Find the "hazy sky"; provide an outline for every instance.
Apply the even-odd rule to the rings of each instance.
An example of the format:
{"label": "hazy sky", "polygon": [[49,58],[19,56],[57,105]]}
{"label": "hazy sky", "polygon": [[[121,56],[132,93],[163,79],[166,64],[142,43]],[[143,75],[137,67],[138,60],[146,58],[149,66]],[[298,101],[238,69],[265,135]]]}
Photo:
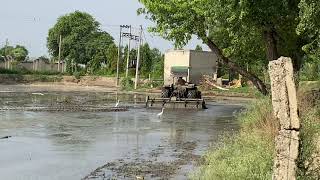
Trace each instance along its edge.
{"label": "hazy sky", "polygon": [[[87,12],[94,16],[102,25],[102,29],[108,32],[118,41],[119,31],[119,24],[130,24],[137,27],[141,24],[145,28],[152,24],[142,16],[137,16],[136,10],[141,6],[137,0],[0,0],[1,4],[0,17],[0,47],[4,46],[6,38],[8,38],[10,45],[21,44],[26,46],[30,53],[29,57],[34,57],[48,54],[46,46],[46,39],[48,31],[55,23],[59,16],[78,10]],[[163,51],[164,51],[173,47],[172,43],[165,40],[152,34],[146,33],[146,39],[150,46],[158,48]],[[201,41],[196,40],[192,40],[186,48],[193,49],[197,44],[201,44]]]}

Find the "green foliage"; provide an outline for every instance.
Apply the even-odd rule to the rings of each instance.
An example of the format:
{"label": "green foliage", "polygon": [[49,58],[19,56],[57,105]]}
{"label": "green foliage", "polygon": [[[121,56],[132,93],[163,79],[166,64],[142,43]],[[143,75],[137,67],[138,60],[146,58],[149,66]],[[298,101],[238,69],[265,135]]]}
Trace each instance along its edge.
{"label": "green foliage", "polygon": [[53,71],[30,71],[24,68],[20,68],[19,66],[16,68],[12,69],[8,69],[0,68],[0,74],[10,74],[27,75],[63,75],[62,73]]}
{"label": "green foliage", "polygon": [[260,98],[260,99],[253,102],[247,106],[245,111],[241,112],[241,114],[237,117],[240,122],[243,129],[249,128],[250,129],[257,127],[255,126],[260,126],[267,123],[272,123],[272,121],[277,121],[277,120],[273,118],[272,110],[273,112],[272,105],[271,101],[268,96],[267,98],[263,97],[265,98]]}
{"label": "green foliage", "polygon": [[263,137],[256,134],[241,134],[240,137],[237,137],[233,140],[229,139],[224,142],[225,145],[217,150],[209,153],[205,155],[207,166],[201,168],[197,175],[192,178],[193,179],[235,179],[252,180],[250,179],[260,180],[264,180],[271,179],[272,175],[273,155],[273,145],[269,142],[265,141]]}
{"label": "green foliage", "polygon": [[7,46],[0,49],[0,56],[10,56],[16,61],[20,62],[25,60],[28,55],[29,52],[28,51],[25,47],[20,45],[16,45],[15,47],[11,46]]}
{"label": "green foliage", "polygon": [[320,136],[320,109],[319,107],[315,107],[301,118],[302,120],[303,125],[300,131],[300,139],[301,139],[300,143],[299,158],[297,163],[298,165],[298,172],[297,170],[298,178],[296,178],[300,180],[315,179],[320,179],[320,167],[317,161],[317,157],[319,158],[320,153],[320,149],[317,149],[317,144],[319,140]]}
{"label": "green foliage", "polygon": [[271,179],[274,153],[274,139],[271,133],[267,133],[268,129],[262,127],[265,127],[264,120],[260,118],[272,114],[270,106],[270,100],[266,98],[253,103],[248,109],[241,114],[238,118],[242,125],[242,129],[239,135],[229,136],[225,137],[222,143],[217,149],[211,150],[204,156],[205,160],[204,164],[199,171],[192,175],[192,179],[254,179],[258,180]]}
{"label": "green foliage", "polygon": [[[139,0],[145,7],[138,10],[138,14],[144,14],[149,19],[155,23],[155,27],[150,28],[149,30],[160,35],[166,39],[174,41],[177,48],[186,45],[193,35],[202,40],[204,44],[211,45],[210,48],[220,56],[227,60],[221,61],[231,68],[244,70],[241,72],[246,72],[248,64],[249,71],[255,75],[255,81],[257,81],[257,77],[264,78],[263,72],[267,69],[267,65],[270,57],[266,56],[270,49],[270,43],[266,35],[271,33],[275,39],[275,46],[279,56],[289,56],[294,59],[295,69],[299,70],[303,55],[301,48],[303,44],[303,37],[296,34],[296,27],[298,23],[299,10],[298,7],[299,0],[263,0],[259,1],[247,0],[179,0],[181,1],[171,0],[166,1],[160,0]],[[249,73],[243,73],[250,80],[254,79]],[[230,61],[235,62],[236,66],[230,65]]]}
{"label": "green foliage", "polygon": [[164,57],[161,52],[157,49],[155,48],[151,49],[149,45],[150,44],[146,44],[140,49],[142,49],[141,64],[140,69],[141,67],[141,75],[145,77],[148,77],[149,73],[153,75],[153,78],[158,78],[163,76],[163,69]]}
{"label": "green foliage", "polygon": [[199,45],[197,45],[195,49],[197,51],[203,51],[202,47]]}
{"label": "green foliage", "polygon": [[304,37],[306,42],[308,43],[304,44],[303,49],[308,55],[312,60],[316,60],[320,58],[320,44],[319,46],[320,38],[320,23],[319,19],[320,15],[320,1],[316,0],[301,0],[299,5],[300,11],[300,21],[297,29],[297,33]]}
{"label": "green foliage", "polygon": [[72,69],[70,65],[72,61],[76,64],[89,64],[90,71],[93,72],[99,68],[100,68],[101,63],[106,63],[109,59],[107,51],[110,47],[114,48],[114,44],[113,39],[108,33],[100,30],[99,27],[99,23],[89,14],[83,12],[75,11],[75,12],[60,17],[55,25],[49,31],[47,39],[47,46],[51,55],[56,59],[57,59],[59,52],[59,40],[60,34],[62,37],[62,50],[61,59],[67,60],[68,65],[67,65],[69,73]]}
{"label": "green foliage", "polygon": [[126,77],[128,78],[123,78],[121,81],[121,88],[124,90],[129,90],[133,89],[134,83],[130,77]]}
{"label": "green foliage", "polygon": [[73,76],[78,80],[80,80],[81,76],[81,73],[78,71],[74,72],[73,71]]}
{"label": "green foliage", "polygon": [[320,67],[318,61],[314,60],[316,61],[310,62],[306,62],[303,66],[301,70],[299,76],[300,74],[300,80],[303,81],[315,81],[320,80]]}
{"label": "green foliage", "polygon": [[8,69],[0,68],[0,74],[24,74],[27,72],[23,72],[16,69],[11,69],[13,70]]}

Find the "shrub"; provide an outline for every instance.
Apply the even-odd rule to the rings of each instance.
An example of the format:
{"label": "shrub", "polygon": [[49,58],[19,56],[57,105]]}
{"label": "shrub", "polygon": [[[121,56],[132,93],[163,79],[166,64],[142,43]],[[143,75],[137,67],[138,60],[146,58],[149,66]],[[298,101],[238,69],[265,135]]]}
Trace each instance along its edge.
{"label": "shrub", "polygon": [[130,77],[126,77],[128,78],[123,78],[121,81],[121,88],[124,89],[128,90],[133,89],[134,83]]}
{"label": "shrub", "polygon": [[[300,133],[299,138],[300,136],[299,157],[297,162],[298,166],[298,172],[297,170],[298,179],[304,180],[305,179],[320,179],[320,142],[319,144],[320,138],[320,107],[319,105],[320,101],[320,97],[319,84],[314,84],[312,89],[308,83],[300,86],[299,93],[299,105],[302,127],[301,125]],[[308,85],[308,88],[304,87]]]}
{"label": "shrub", "polygon": [[73,72],[73,75],[78,81],[81,77],[81,73],[77,71],[75,72]]}
{"label": "shrub", "polygon": [[231,136],[230,135],[223,138],[222,145],[215,149],[211,150],[204,156],[205,160],[204,165],[200,167],[199,171],[190,176],[193,179],[253,179],[257,180],[262,179],[272,179],[272,172],[274,152],[274,138],[275,134],[274,131],[278,128],[276,120],[272,119],[272,112],[270,100],[268,97],[255,102],[239,115],[238,119],[241,123],[242,128],[240,134]]}

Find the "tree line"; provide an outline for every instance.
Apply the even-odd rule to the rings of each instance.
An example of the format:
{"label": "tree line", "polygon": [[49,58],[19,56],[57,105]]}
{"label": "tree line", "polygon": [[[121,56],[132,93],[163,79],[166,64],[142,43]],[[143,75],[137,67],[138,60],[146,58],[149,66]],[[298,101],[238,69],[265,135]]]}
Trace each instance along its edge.
{"label": "tree line", "polygon": [[[100,29],[100,23],[95,20],[90,14],[84,12],[76,11],[75,12],[59,17],[56,24],[49,30],[47,41],[47,45],[50,54],[55,60],[59,60],[59,45],[61,45],[60,52],[60,59],[66,61],[68,72],[78,71],[78,64],[82,64],[86,65],[85,73],[94,74],[114,74],[116,71],[118,55],[118,48],[114,41],[113,37],[108,33]],[[157,75],[162,76],[163,56],[161,52],[155,48],[152,50],[148,44],[144,44],[141,48],[142,55],[141,58],[141,75],[146,76],[151,72],[153,72]],[[126,65],[127,53],[120,53],[120,72],[125,72]],[[131,60],[136,59],[136,49],[130,49]],[[127,52],[128,47],[120,47],[121,52]],[[61,43],[60,40],[60,35],[61,37]]]}
{"label": "tree line", "polygon": [[[64,15],[58,18],[56,24],[48,30],[47,47],[51,58],[51,62],[57,62],[59,59],[66,62],[66,70],[69,74],[73,74],[74,72],[91,75],[114,75],[116,72],[118,56],[118,46],[115,44],[114,39],[108,32],[101,30],[99,22],[95,20],[93,16],[85,12],[75,11],[75,12]],[[164,55],[156,48],[152,48],[146,43],[141,46],[141,52],[140,75],[146,77],[151,73],[155,78],[163,76],[163,67]],[[15,47],[11,46],[5,46],[0,49],[0,60],[7,57],[13,59],[18,62],[20,62],[28,59],[28,51],[24,46],[16,45]],[[125,73],[128,46],[124,47],[120,47],[121,50],[119,68],[120,66],[120,73]],[[130,49],[130,60],[136,60],[137,56],[137,51],[134,49]],[[132,68],[129,75],[134,75],[135,70]],[[85,69],[84,67],[78,65],[85,65]],[[47,58],[39,57],[43,59]]]}

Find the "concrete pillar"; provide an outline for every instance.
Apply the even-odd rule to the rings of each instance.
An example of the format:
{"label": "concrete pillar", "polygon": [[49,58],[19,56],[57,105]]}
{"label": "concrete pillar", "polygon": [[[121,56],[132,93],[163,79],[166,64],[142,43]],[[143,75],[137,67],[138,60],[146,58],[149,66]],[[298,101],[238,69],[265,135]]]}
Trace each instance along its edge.
{"label": "concrete pillar", "polygon": [[298,106],[297,101],[296,88],[294,79],[293,66],[291,58],[282,57],[277,60],[271,61],[269,64],[269,71],[271,83],[272,101],[273,109],[275,117],[279,120],[280,125],[280,129],[278,134],[276,138],[276,155],[274,164],[273,180],[296,180],[296,172],[297,168],[296,161],[298,157],[299,143],[299,135],[300,123],[298,115]]}

